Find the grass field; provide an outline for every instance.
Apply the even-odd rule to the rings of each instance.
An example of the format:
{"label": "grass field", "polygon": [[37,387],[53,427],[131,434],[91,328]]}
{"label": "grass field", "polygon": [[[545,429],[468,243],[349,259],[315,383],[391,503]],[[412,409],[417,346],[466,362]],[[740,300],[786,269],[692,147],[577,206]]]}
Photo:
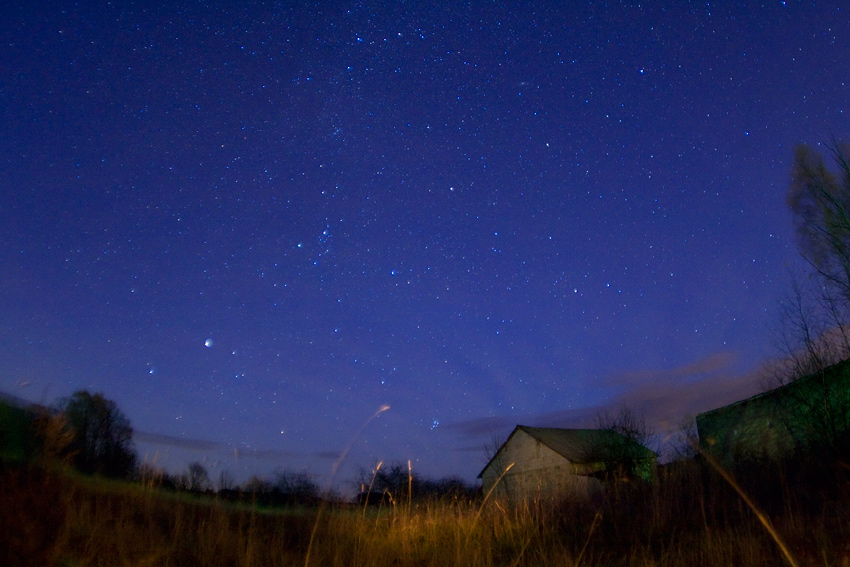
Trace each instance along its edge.
{"label": "grass field", "polygon": [[149,484],[110,481],[32,466],[4,464],[0,474],[0,566],[179,566],[196,565],[251,566],[516,566],[563,565],[768,566],[788,564],[850,567],[850,515],[845,508],[850,501],[850,485],[846,468],[760,469],[745,476],[741,485],[789,551],[787,558],[754,511],[724,479],[707,467],[687,462],[663,470],[653,485],[618,485],[592,505],[533,503],[512,507],[494,500],[442,498],[366,508],[350,504],[333,503],[309,508],[267,509],[247,503],[227,503],[213,497],[165,491]]}

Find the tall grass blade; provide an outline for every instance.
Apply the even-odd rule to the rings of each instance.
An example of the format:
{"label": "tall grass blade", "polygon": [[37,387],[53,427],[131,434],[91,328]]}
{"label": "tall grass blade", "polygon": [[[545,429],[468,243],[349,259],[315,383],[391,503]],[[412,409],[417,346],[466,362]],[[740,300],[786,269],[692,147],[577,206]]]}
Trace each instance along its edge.
{"label": "tall grass blade", "polygon": [[755,503],[746,493],[727,470],[720,465],[709,452],[703,450],[702,455],[707,461],[734,489],[748,506],[755,514],[781,550],[785,558],[792,567],[799,567],[781,536],[775,529],[769,519],[758,507]]}

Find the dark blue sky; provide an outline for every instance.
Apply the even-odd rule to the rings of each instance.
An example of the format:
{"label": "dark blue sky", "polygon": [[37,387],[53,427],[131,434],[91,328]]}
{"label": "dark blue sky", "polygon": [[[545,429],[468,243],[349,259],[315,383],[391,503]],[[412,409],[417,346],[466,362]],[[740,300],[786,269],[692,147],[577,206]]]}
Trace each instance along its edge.
{"label": "dark blue sky", "polygon": [[[350,447],[340,478],[380,461],[412,460],[414,469],[430,477],[457,474],[471,481],[483,465],[483,446],[515,425],[590,426],[598,409],[629,403],[665,434],[688,416],[758,391],[757,366],[775,353],[770,335],[778,320],[777,302],[789,289],[788,271],[801,268],[784,199],[794,145],[846,138],[850,127],[850,18],[840,2],[735,2],[410,3],[205,3],[89,2],[0,7],[0,390],[45,403],[84,387],[115,400],[134,424],[141,457],[177,471],[190,459],[202,460],[214,475],[226,468],[241,478],[279,468],[309,471],[324,483],[338,454]],[[361,431],[361,426],[384,404],[391,406]]]}

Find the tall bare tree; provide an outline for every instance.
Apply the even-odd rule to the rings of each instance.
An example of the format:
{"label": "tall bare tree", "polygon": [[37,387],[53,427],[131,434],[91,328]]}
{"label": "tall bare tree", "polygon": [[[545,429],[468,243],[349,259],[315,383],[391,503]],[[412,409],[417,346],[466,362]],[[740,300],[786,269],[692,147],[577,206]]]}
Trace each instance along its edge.
{"label": "tall bare tree", "polygon": [[838,171],[832,171],[826,166],[823,156],[805,145],[796,147],[795,158],[787,200],[793,214],[800,252],[807,261],[828,286],[834,288],[836,295],[850,302],[850,165],[848,161],[850,145],[836,142],[828,148]]}
{"label": "tall bare tree", "polygon": [[[795,285],[794,297],[784,315],[813,364],[822,368],[850,354],[850,342],[845,328],[850,320],[850,161],[850,145],[834,141],[828,149],[836,170],[828,168],[823,155],[804,145],[796,147],[787,201],[792,214],[797,236],[799,252],[811,267],[815,291],[812,297],[804,298],[799,286]],[[827,330],[832,330],[831,336],[823,336]]]}
{"label": "tall bare tree", "polygon": [[[780,326],[777,341],[782,360],[770,368],[766,385],[773,387],[816,373],[850,356],[850,161],[850,145],[834,141],[826,148],[835,168],[830,169],[823,155],[803,144],[796,148],[787,198],[797,235],[798,250],[812,270],[807,278],[794,278],[791,294],[781,303]],[[800,285],[803,280],[810,285]]]}

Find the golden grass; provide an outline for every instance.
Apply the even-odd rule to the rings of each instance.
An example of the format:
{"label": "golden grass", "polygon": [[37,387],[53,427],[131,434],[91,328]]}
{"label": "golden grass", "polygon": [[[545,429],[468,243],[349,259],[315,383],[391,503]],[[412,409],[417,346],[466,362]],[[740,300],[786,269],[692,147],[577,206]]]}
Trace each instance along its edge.
{"label": "golden grass", "polygon": [[[267,509],[160,490],[151,485],[106,481],[23,466],[0,468],[0,565],[91,566],[300,566],[345,567],[395,566],[404,567],[455,566],[472,567],[561,565],[566,566],[771,566],[783,563],[783,555],[754,512],[715,473],[693,465],[683,465],[680,470],[664,473],[655,485],[622,486],[591,506],[532,502],[512,507],[496,499],[415,501],[409,494],[406,502],[374,507],[328,505],[320,515],[319,509]],[[774,502],[760,508],[799,564],[850,567],[850,518],[842,508],[848,497],[847,484],[838,484],[835,492],[812,509],[809,499],[792,485]]]}

